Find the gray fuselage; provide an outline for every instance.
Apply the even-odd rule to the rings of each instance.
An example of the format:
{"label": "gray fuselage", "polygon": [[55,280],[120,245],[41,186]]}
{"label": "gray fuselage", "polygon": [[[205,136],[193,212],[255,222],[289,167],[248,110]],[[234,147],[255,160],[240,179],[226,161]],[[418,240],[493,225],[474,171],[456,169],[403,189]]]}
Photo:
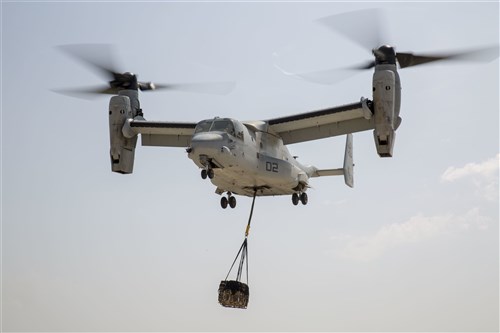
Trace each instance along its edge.
{"label": "gray fuselage", "polygon": [[188,156],[200,168],[213,170],[214,175],[211,181],[217,188],[216,193],[230,192],[241,195],[252,196],[256,189],[259,196],[268,195],[286,195],[306,191],[309,177],[315,172],[316,168],[301,165],[290,153],[280,137],[269,132],[265,122],[246,123],[244,124],[236,120],[227,118],[216,118],[202,121],[197,125],[188,150]]}

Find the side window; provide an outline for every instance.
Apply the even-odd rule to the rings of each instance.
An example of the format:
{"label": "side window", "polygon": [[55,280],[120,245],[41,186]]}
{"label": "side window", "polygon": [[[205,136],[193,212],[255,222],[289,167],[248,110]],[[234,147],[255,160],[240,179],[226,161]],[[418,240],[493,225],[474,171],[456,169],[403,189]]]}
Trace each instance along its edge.
{"label": "side window", "polygon": [[235,134],[234,126],[232,122],[230,121],[228,121],[226,126],[225,131],[229,134],[233,136],[237,136]]}
{"label": "side window", "polygon": [[236,121],[231,121],[234,127],[235,135],[236,138],[242,141],[245,141],[245,128],[240,122]]}

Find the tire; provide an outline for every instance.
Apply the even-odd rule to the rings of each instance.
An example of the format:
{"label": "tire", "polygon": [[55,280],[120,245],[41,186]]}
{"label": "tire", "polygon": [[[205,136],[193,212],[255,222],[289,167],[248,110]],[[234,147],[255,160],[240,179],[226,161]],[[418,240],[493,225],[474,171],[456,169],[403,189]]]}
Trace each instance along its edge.
{"label": "tire", "polygon": [[297,193],[294,193],[292,196],[292,201],[293,205],[296,205],[294,206],[298,205],[299,201],[299,197]]}
{"label": "tire", "polygon": [[221,207],[224,209],[226,209],[228,205],[228,199],[226,197],[222,197],[220,201]]}
{"label": "tire", "polygon": [[307,205],[308,201],[308,197],[306,193],[305,192],[301,194],[300,197],[300,201],[301,201],[303,205]]}
{"label": "tire", "polygon": [[207,171],[208,170],[205,169],[201,170],[201,177],[202,179],[206,179],[207,177]]}
{"label": "tire", "polygon": [[229,202],[229,206],[232,208],[235,208],[236,206],[236,198],[234,196],[230,196],[232,197],[229,197],[228,202]]}
{"label": "tire", "polygon": [[207,172],[208,177],[211,179],[215,178],[214,177],[214,173],[213,169],[209,169]]}

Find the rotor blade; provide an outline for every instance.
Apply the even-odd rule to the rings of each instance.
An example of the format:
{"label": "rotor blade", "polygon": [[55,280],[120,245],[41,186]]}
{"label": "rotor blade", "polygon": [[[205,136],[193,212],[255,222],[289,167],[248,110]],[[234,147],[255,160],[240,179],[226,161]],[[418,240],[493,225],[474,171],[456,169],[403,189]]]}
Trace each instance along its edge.
{"label": "rotor blade", "polygon": [[102,76],[108,79],[114,79],[116,74],[118,73],[115,67],[116,63],[113,53],[113,49],[111,45],[105,44],[76,44],[72,45],[64,45],[58,46],[58,48],[89,67]]}
{"label": "rotor blade", "polygon": [[225,95],[229,93],[233,90],[236,85],[236,82],[213,82],[193,83],[171,84],[154,84],[154,89],[149,90],[174,90],[187,92],[208,94]]}
{"label": "rotor blade", "polygon": [[417,55],[412,53],[398,52],[396,56],[399,64],[401,68],[409,67],[436,61],[447,60],[470,61],[488,62],[497,59],[499,56],[499,46],[495,46],[461,52],[446,54],[431,54],[423,55],[425,54]]}
{"label": "rotor blade", "polygon": [[318,22],[335,31],[340,33],[369,51],[382,45],[388,41],[384,39],[384,35],[382,27],[382,14],[380,10],[376,9],[367,9],[334,15],[318,19]]}
{"label": "rotor blade", "polygon": [[72,97],[87,99],[93,99],[103,94],[118,94],[118,89],[114,88],[110,88],[109,86],[101,86],[99,87],[73,88],[67,89],[52,89],[53,92],[65,95]]}
{"label": "rotor blade", "polygon": [[375,66],[375,61],[373,60],[357,65],[343,68],[339,68],[322,70],[298,73],[294,73],[286,70],[278,64],[279,60],[279,57],[277,53],[273,53],[274,61],[274,66],[284,74],[289,76],[293,76],[300,79],[311,82],[327,85],[332,85],[349,78],[357,74],[361,70],[369,69]]}
{"label": "rotor blade", "polygon": [[450,59],[451,56],[447,55],[442,56],[420,55],[415,55],[411,53],[408,53],[398,52],[396,56],[401,69],[402,68],[404,68],[418,65],[427,63],[441,60]]}
{"label": "rotor blade", "polygon": [[365,70],[370,69],[374,67],[376,63],[375,64],[375,60],[370,60],[372,61],[367,61],[364,63],[356,66],[350,67],[347,69],[358,70]]}
{"label": "rotor blade", "polygon": [[343,68],[329,69],[316,71],[297,73],[288,72],[276,64],[275,63],[275,67],[280,70],[283,74],[295,77],[299,79],[315,83],[326,85],[331,85],[347,79],[359,73],[360,68],[356,67],[348,68]]}

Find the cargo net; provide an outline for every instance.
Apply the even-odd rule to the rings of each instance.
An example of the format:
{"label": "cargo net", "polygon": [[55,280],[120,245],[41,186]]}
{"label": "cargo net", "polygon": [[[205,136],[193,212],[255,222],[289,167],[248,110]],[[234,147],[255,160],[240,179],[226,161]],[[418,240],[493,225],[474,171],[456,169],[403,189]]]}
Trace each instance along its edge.
{"label": "cargo net", "polygon": [[[247,239],[246,237],[227,275],[225,280],[221,281],[218,290],[218,300],[221,305],[226,307],[246,309],[249,301],[249,288],[247,284],[241,282],[241,278],[244,265],[246,270],[246,280],[248,284],[248,280]],[[236,280],[228,280],[229,275],[235,264],[239,256],[240,258]]]}
{"label": "cargo net", "polygon": [[[245,238],[237,254],[225,279],[226,280],[221,281],[218,290],[218,302],[225,307],[246,309],[248,304],[249,298],[248,275],[248,247],[247,242],[255,201],[256,193],[255,189],[252,204],[250,214],[245,233]],[[227,280],[238,258],[240,258],[236,279],[237,280]],[[246,273],[246,284],[241,281],[242,274],[245,267]]]}

